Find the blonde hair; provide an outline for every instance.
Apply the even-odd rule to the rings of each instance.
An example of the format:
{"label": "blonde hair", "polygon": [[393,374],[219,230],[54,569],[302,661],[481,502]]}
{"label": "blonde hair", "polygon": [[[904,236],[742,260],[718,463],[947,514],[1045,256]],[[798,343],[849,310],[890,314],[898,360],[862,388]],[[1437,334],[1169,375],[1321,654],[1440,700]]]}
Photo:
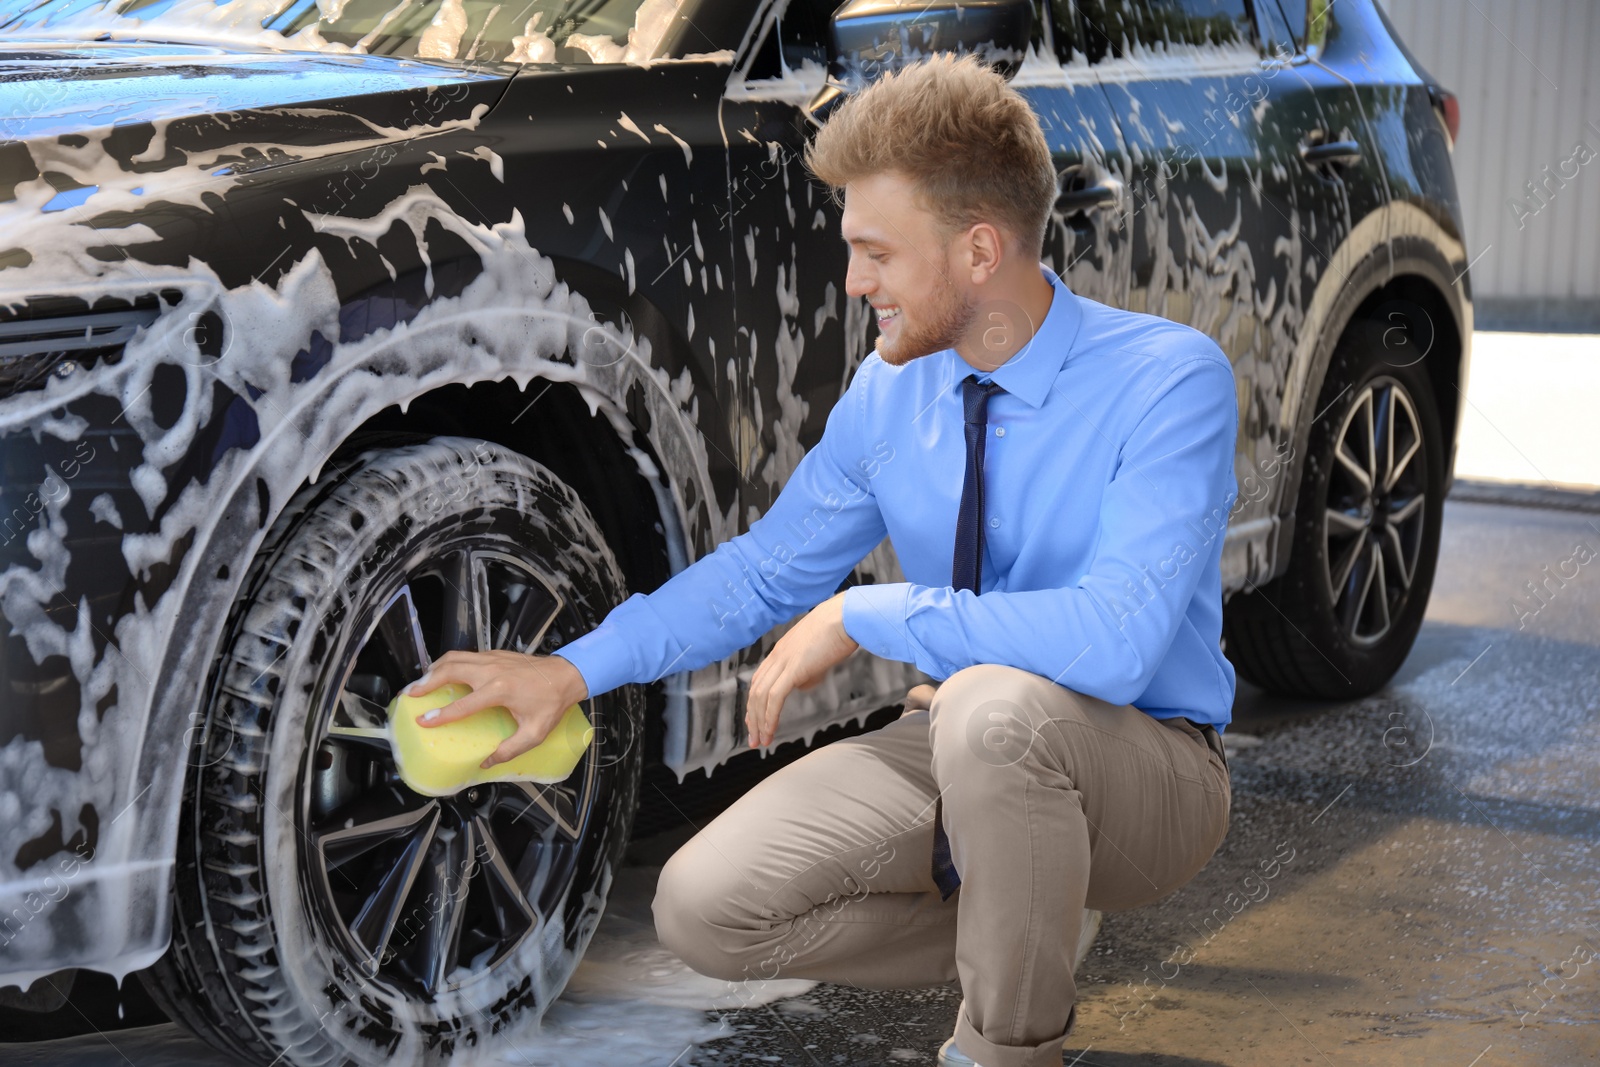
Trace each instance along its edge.
{"label": "blonde hair", "polygon": [[1002,225],[1032,254],[1039,255],[1057,188],[1049,147],[1036,117],[1021,94],[974,55],[959,57],[941,53],[886,75],[840,105],[804,153],[807,167],[838,196],[847,182],[884,173],[901,173],[911,180],[928,209],[952,235],[984,220]]}

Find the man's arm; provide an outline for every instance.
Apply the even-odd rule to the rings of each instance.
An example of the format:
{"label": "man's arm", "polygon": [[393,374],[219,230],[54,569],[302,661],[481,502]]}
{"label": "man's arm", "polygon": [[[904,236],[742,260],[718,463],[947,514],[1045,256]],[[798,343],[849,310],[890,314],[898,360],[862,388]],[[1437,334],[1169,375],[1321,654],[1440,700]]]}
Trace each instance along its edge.
{"label": "man's arm", "polygon": [[653,681],[667,674],[705,666],[751,644],[773,627],[831,596],[851,569],[887,535],[871,482],[895,454],[887,442],[867,442],[863,431],[866,378],[872,368],[870,358],[829,413],[822,439],[801,460],[770,509],[743,534],[734,537],[677,574],[650,595],[634,594],[611,611],[599,627],[556,652],[580,670],[592,697],[626,683]]}
{"label": "man's arm", "polygon": [[[416,697],[451,681],[467,684],[472,692],[419,720],[425,728],[447,725],[492,705],[508,708],[518,727],[481,765],[488,769],[542,743],[570,704],[631,682],[651,681],[668,673],[700,667],[748,645],[772,627],[829,597],[843,578],[887,533],[871,483],[894,455],[887,443],[869,446],[863,433],[866,383],[876,360],[870,356],[828,417],[822,440],[802,460],[765,517],[646,596],[637,593],[611,611],[600,626],[546,658],[503,650],[445,653],[405,692]],[[801,685],[828,666],[813,653],[794,668],[794,656],[782,656]],[[841,631],[831,653],[833,663],[856,648]]]}
{"label": "man's arm", "polygon": [[1174,369],[1158,388],[1122,450],[1117,468],[1102,497],[1099,540],[1094,559],[1074,585],[1054,589],[984,593],[904,583],[851,588],[843,598],[843,628],[863,647],[880,656],[913,663],[935,677],[944,678],[969,665],[989,663],[1015,666],[1112,703],[1127,704],[1145,690],[1168,650],[1197,587],[1205,563],[1223,533],[1237,487],[1233,468],[1238,418],[1233,376],[1226,364],[1197,358]]}

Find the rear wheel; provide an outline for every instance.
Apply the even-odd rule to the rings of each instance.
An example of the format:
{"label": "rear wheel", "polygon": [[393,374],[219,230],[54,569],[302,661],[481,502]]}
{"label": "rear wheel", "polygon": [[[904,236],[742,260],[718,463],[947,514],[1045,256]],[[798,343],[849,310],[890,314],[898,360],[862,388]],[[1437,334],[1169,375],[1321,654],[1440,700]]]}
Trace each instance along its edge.
{"label": "rear wheel", "polygon": [[1268,584],[1233,596],[1225,606],[1225,650],[1238,673],[1256,686],[1286,695],[1327,699],[1360,697],[1380,689],[1402,665],[1420,628],[1431,589],[1439,547],[1446,449],[1432,386],[1423,363],[1391,363],[1380,324],[1353,322],[1335,351],[1317,407],[1320,414],[1310,431],[1306,464],[1299,486],[1293,545],[1288,570]]}
{"label": "rear wheel", "polygon": [[591,628],[627,593],[619,566],[579,498],[541,465],[494,445],[462,437],[363,451],[296,498],[271,531],[233,615],[182,813],[171,950],[151,971],[153,991],[172,1016],[222,1049],[265,1064],[437,1064],[466,1049],[488,1056],[541,1014],[564,987],[593,933],[630,829],[641,770],[641,693],[633,685],[585,702],[597,738],[570,778],[556,785],[489,783],[441,799],[414,793],[400,781],[388,746],[356,731],[383,723],[387,701],[446,650],[506,648],[546,654]]}

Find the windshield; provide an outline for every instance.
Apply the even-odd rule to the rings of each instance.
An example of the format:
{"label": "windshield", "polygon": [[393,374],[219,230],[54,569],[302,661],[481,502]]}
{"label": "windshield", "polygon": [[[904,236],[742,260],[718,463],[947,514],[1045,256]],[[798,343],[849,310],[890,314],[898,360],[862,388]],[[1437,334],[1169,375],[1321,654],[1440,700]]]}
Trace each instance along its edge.
{"label": "windshield", "polygon": [[418,59],[526,63],[637,63],[659,58],[685,0],[0,0],[0,35],[137,38],[147,40],[245,42],[299,50],[366,53]]}

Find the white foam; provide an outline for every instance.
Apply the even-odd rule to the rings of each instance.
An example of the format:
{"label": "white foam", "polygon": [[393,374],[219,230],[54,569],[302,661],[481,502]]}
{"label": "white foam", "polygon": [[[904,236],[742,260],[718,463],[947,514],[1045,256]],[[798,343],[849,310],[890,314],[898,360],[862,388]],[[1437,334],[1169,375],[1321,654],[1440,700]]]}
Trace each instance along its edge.
{"label": "white foam", "polygon": [[519,63],[549,63],[554,61],[556,44],[548,35],[536,29],[544,12],[538,12],[525,23],[524,34],[513,38],[513,51],[508,57],[508,62]]}
{"label": "white foam", "polygon": [[706,1011],[756,1006],[809,992],[817,983],[801,979],[735,983],[698,975],[658,942],[649,905],[660,868],[624,868],[613,885],[612,896],[595,937],[561,999],[547,1012],[533,1057],[521,1062],[548,1067],[589,1067],[594,1063],[667,1065],[682,1056],[686,1048],[733,1033],[726,1024],[707,1017]]}
{"label": "white foam", "polygon": [[443,0],[433,22],[425,29],[418,43],[417,52],[419,58],[452,60],[457,58],[461,39],[467,28],[467,17],[462,0]]}
{"label": "white foam", "polygon": [[[376,20],[373,30],[353,46],[325,39],[319,31],[323,24],[335,22],[344,12],[347,0],[317,0],[320,19],[289,36],[263,26],[283,10],[283,0],[177,0],[150,18],[117,13],[107,4],[60,5],[24,19],[12,32],[71,39],[93,39],[109,33],[113,38],[148,39],[334,53],[364,53],[389,24],[418,0],[400,0]],[[643,0],[624,44],[604,34],[570,34],[567,46],[585,51],[595,63],[650,65],[657,62],[707,62],[730,65],[734,57],[731,50],[686,55],[678,59],[659,58],[660,46],[678,15],[684,0]],[[469,21],[462,0],[441,0],[433,22],[422,32],[417,54],[421,59],[459,60],[459,51]],[[554,63],[555,42],[537,29],[538,15],[527,22],[523,34],[513,38],[508,63]]]}
{"label": "white foam", "polygon": [[[800,979],[735,983],[700,976],[657,942],[649,906],[660,867],[624,868],[613,885],[610,902],[586,954],[562,996],[550,1007],[537,1031],[517,1035],[499,1055],[478,1057],[475,1064],[526,1067],[592,1067],[597,1064],[661,1067],[684,1062],[687,1049],[733,1034],[730,1025],[707,1012],[760,1005],[809,992],[817,983]],[[231,1067],[235,1062],[172,1024],[24,1045],[7,1046],[6,1062],[22,1067],[124,1067],[130,1062],[146,1067]]]}
{"label": "white foam", "polygon": [[678,14],[684,0],[645,0],[636,10],[634,27],[629,31],[626,44],[620,44],[607,35],[570,34],[565,42],[567,46],[585,51],[595,63],[616,63],[647,64],[656,57],[662,40]]}
{"label": "white foam", "polygon": [[623,128],[639,137],[647,143],[651,143],[651,138],[630,118],[626,112],[620,112],[619,125]]}

